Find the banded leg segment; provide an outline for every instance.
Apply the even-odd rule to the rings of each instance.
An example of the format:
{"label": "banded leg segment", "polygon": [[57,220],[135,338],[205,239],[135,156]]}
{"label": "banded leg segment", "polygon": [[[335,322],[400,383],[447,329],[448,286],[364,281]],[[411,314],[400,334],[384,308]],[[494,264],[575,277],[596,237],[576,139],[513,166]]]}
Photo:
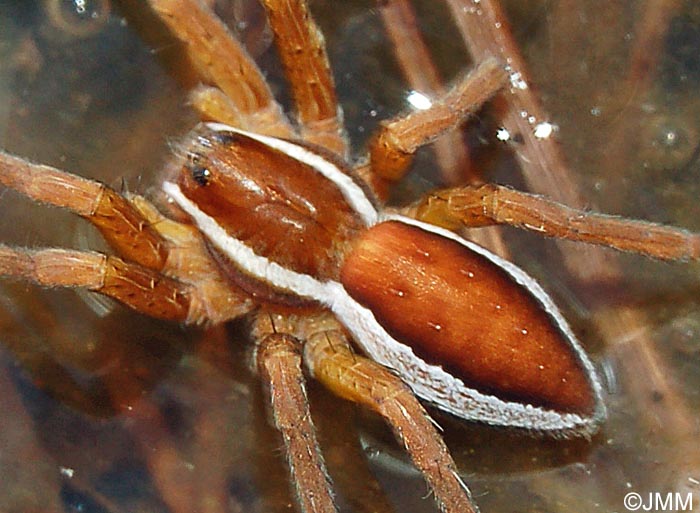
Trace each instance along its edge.
{"label": "banded leg segment", "polygon": [[275,41],[296,106],[303,139],[322,146],[342,156],[347,152],[346,142],[343,134],[342,121],[323,36],[310,15],[307,3],[302,0],[263,0],[270,24],[275,34]]}
{"label": "banded leg segment", "polygon": [[203,82],[218,87],[232,100],[245,121],[243,128],[257,132],[280,137],[290,137],[293,132],[279,105],[275,100],[260,70],[238,41],[233,37],[225,25],[199,0],[147,0],[149,4],[171,31],[183,44],[188,56],[196,68]]}
{"label": "banded leg segment", "polygon": [[469,491],[458,475],[455,463],[424,409],[408,387],[397,377],[371,360],[353,353],[342,331],[321,331],[310,336],[305,345],[305,360],[313,376],[339,396],[364,405],[382,416],[392,427],[397,438],[408,452],[417,468],[421,471],[431,488],[442,511],[453,513],[474,513],[478,510],[471,500]]}
{"label": "banded leg segment", "polygon": [[644,221],[628,219],[578,210],[539,196],[492,184],[482,186],[447,189],[429,195],[422,202],[408,210],[408,214],[425,221],[452,229],[462,226],[475,227],[499,224],[506,224],[536,232],[546,236],[607,246],[623,251],[632,252],[663,260],[695,260],[700,258],[700,234]]}
{"label": "banded leg segment", "polygon": [[[301,343],[289,334],[273,333],[263,335],[256,348],[256,361],[259,372],[265,383],[269,398],[272,416],[275,426],[282,434],[289,463],[291,478],[302,513],[332,513],[337,511],[333,498],[331,483],[318,444],[314,427],[311,418],[301,365]],[[261,321],[263,316],[259,316],[255,332],[256,337],[276,328]]]}
{"label": "banded leg segment", "polygon": [[191,315],[190,308],[192,299],[190,289],[177,281],[160,275],[139,265],[131,264],[118,258],[94,252],[86,252],[58,249],[29,250],[9,247],[0,245],[0,276],[15,277],[48,287],[84,288],[113,298],[141,313],[160,319],[179,321],[187,321]]}
{"label": "banded leg segment", "polygon": [[36,201],[70,210],[91,222],[98,228],[108,243],[124,258],[137,262],[144,267],[158,271],[163,268],[168,252],[168,244],[150,225],[146,220],[130,202],[113,190],[101,183],[68,173],[49,166],[33,164],[21,158],[0,151],[0,184],[16,191]]}

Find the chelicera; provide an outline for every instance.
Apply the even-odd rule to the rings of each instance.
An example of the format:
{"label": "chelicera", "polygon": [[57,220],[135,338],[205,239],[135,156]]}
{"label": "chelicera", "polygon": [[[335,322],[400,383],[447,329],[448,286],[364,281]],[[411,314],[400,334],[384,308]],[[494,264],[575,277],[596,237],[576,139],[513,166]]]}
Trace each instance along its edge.
{"label": "chelicera", "polygon": [[494,58],[483,61],[427,110],[387,121],[370,144],[367,160],[353,166],[346,161],[347,145],[321,38],[303,3],[264,0],[296,105],[298,129],[283,115],[255,65],[210,11],[194,0],[151,0],[149,4],[187,48],[206,85],[193,93],[193,103],[205,118],[179,146],[162,187],[167,202],[157,208],[146,198],[116,192],[96,182],[3,153],[0,157],[0,182],[32,199],[72,210],[97,226],[119,257],[79,251],[0,247],[0,273],[48,286],[83,287],[115,298],[142,313],[191,325],[223,322],[249,315],[256,344],[256,366],[268,390],[274,421],[284,435],[293,482],[303,512],[336,510],[306,402],[302,368],[338,395],[369,407],[384,416],[432,488],[441,509],[454,512],[476,510],[448,452],[416,396],[460,418],[556,436],[591,436],[605,418],[602,388],[591,363],[551,299],[539,285],[517,266],[433,223],[473,226],[504,222],[571,239],[598,243],[668,259],[698,257],[698,237],[680,230],[575,211],[547,200],[497,186],[465,187],[436,192],[417,205],[392,213],[381,207],[391,184],[402,177],[415,150],[454,126],[509,82],[505,65]]}

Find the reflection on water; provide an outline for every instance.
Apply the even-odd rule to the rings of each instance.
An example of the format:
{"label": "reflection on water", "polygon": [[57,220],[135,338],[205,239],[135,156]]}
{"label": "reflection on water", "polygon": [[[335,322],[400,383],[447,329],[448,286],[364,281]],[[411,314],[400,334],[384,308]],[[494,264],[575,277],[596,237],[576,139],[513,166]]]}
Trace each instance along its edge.
{"label": "reflection on water", "polygon": [[[90,297],[3,281],[0,285],[0,385],[5,413],[0,421],[0,511],[289,511],[291,502],[278,438],[268,425],[255,378],[249,370],[245,324],[199,332],[145,319],[112,304],[96,306]],[[533,440],[521,434],[462,424],[435,412],[462,470],[484,511],[621,511],[625,492],[684,490],[700,479],[700,457],[695,440],[700,399],[700,309],[696,299],[700,283],[691,264],[666,265],[623,255],[621,263],[630,272],[620,284],[581,284],[567,275],[553,243],[506,231],[514,255],[554,293],[607,378],[611,419],[593,442]],[[608,2],[602,15],[599,2],[511,2],[507,3],[514,25],[566,154],[591,205],[607,211],[673,223],[699,230],[698,178],[700,47],[700,10],[690,1],[686,7],[667,5],[669,35],[641,58],[637,50],[651,30],[645,23],[645,10],[656,2]],[[85,1],[90,16],[74,16],[77,2],[0,0],[0,147],[120,187],[146,193],[169,150],[168,145],[195,122],[185,106],[185,94],[155,58],[168,50],[167,41],[149,47],[131,29],[138,20],[119,11],[127,2]],[[369,512],[389,502],[399,511],[435,511],[421,481],[378,420],[334,399],[312,384],[310,393],[324,448],[344,509]],[[360,145],[379,120],[405,106],[406,89],[379,20],[369,2],[313,2],[327,37],[352,140]],[[33,205],[4,190],[0,196],[0,240],[11,244],[104,248],[94,232],[65,213]],[[428,1],[415,2],[441,71],[449,77],[464,66],[464,51],[445,11]],[[465,134],[479,163],[501,181],[521,185],[508,145],[496,140],[486,113]],[[244,14],[249,24],[237,23],[264,65],[274,65],[268,34],[253,3],[217,1],[218,7],[229,16]],[[417,194],[434,180],[432,153],[424,151],[404,193]],[[636,325],[618,339],[607,338],[599,327],[609,318],[633,311]],[[276,91],[280,88],[279,71],[269,69]],[[640,347],[646,332],[652,342]]]}

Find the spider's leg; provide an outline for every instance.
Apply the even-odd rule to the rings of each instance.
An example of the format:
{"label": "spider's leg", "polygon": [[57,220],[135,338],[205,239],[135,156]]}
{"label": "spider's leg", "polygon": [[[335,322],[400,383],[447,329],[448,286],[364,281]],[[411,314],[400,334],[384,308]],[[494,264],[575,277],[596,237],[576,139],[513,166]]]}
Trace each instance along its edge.
{"label": "spider's leg", "polygon": [[119,258],[98,253],[59,249],[47,249],[33,250],[0,245],[0,276],[14,277],[48,287],[84,288],[114,298],[137,311],[156,318],[185,322],[198,313],[192,311],[195,304],[190,287],[172,279],[160,275],[139,265],[126,262]]}
{"label": "spider's leg", "polygon": [[270,24],[274,32],[276,44],[295,103],[301,131],[302,138],[310,142],[321,145],[342,156],[346,154],[347,148],[342,125],[342,115],[338,104],[333,80],[322,34],[311,17],[307,4],[304,0],[263,0]]}
{"label": "spider's leg", "polygon": [[188,95],[190,104],[199,114],[203,120],[213,121],[223,123],[235,127],[247,127],[246,118],[233,100],[217,87],[200,84],[189,91]]}
{"label": "spider's leg", "polygon": [[112,248],[124,259],[136,263],[127,265],[150,270],[154,276],[162,275],[175,279],[179,286],[190,290],[193,303],[190,315],[181,320],[197,324],[204,322],[222,322],[243,315],[251,309],[252,303],[248,295],[233,287],[211,259],[207,248],[196,228],[164,217],[151,203],[139,196],[125,197],[103,184],[49,166],[33,164],[23,159],[0,151],[0,184],[23,194],[36,201],[68,209],[95,225]]}
{"label": "spider's leg", "polygon": [[276,332],[271,320],[265,319],[265,314],[259,314],[253,333],[257,340],[256,351],[256,362],[267,391],[273,420],[276,428],[282,433],[289,464],[292,482],[295,488],[297,499],[303,513],[331,513],[337,511],[334,501],[329,477],[319,448],[313,423],[311,418],[301,365],[301,343],[291,335]]}
{"label": "spider's leg", "polygon": [[[439,97],[445,94],[446,89],[419,27],[418,19],[410,0],[386,0],[378,6],[385,28],[386,33],[391,42],[396,59],[411,90],[425,95],[430,98]],[[441,183],[448,186],[478,183],[484,183],[482,169],[470,159],[469,150],[461,130],[455,129],[443,134],[434,141],[431,148],[435,156],[435,162],[440,174]],[[509,251],[498,228],[469,233],[469,239],[490,249],[501,256],[507,258]]]}
{"label": "spider's leg", "polygon": [[569,207],[543,197],[492,184],[447,189],[430,194],[415,206],[408,208],[406,213],[422,220],[454,229],[460,226],[474,227],[498,224],[507,224],[540,233],[545,236],[603,245],[623,251],[633,252],[664,260],[684,260],[700,258],[700,234],[658,224],[589,212]]}
{"label": "spider's leg", "polygon": [[102,183],[84,178],[49,166],[34,164],[23,159],[0,151],[0,185],[10,188],[36,201],[67,209],[85,218],[99,229],[107,242],[125,259],[137,262],[142,266],[157,271],[163,269],[168,253],[168,245],[165,241],[127,199]]}
{"label": "spider's leg", "polygon": [[[444,94],[445,88],[439,72],[421,32],[416,14],[410,0],[388,0],[378,3],[378,10],[381,15],[387,36],[391,42],[395,57],[411,90],[433,97]],[[442,180],[446,184],[459,184],[472,182],[476,177],[470,162],[467,148],[458,130],[444,134],[436,140],[433,147],[437,164],[441,171]]]}
{"label": "spider's leg", "polygon": [[361,172],[381,195],[388,182],[398,181],[406,172],[414,154],[420,147],[432,142],[440,135],[456,126],[502,88],[508,78],[503,66],[496,59],[487,59],[470,73],[457,82],[451,90],[431,103],[426,109],[414,111],[406,115],[401,115],[382,123],[378,132],[369,145],[369,169]]}
{"label": "spider's leg", "polygon": [[340,397],[359,403],[381,415],[392,427],[397,438],[404,447],[429,484],[442,511],[456,513],[474,513],[479,510],[471,500],[469,491],[457,473],[456,466],[447,448],[425,410],[411,391],[399,378],[381,366],[366,358],[353,353],[344,332],[339,329],[327,329],[331,325],[309,334],[305,344],[304,356],[306,364],[313,376]]}
{"label": "spider's leg", "polygon": [[[183,44],[185,51],[205,84],[216,87],[231,99],[235,108],[227,114],[238,117],[243,124],[238,127],[260,133],[288,138],[294,134],[279,105],[275,100],[260,70],[239,42],[235,39],[227,28],[205,4],[199,0],[149,0],[148,3],[170,30]],[[230,121],[230,119],[218,119],[216,109],[209,111],[208,103],[195,94],[193,101],[194,107],[204,111],[203,117],[220,121]]]}

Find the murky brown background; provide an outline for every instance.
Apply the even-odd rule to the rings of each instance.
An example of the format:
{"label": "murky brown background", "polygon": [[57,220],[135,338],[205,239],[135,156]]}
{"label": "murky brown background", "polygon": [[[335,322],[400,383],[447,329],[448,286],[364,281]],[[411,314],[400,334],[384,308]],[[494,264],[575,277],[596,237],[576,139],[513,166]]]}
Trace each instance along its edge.
{"label": "murky brown background", "polygon": [[[271,512],[292,510],[279,439],[267,423],[262,398],[249,367],[244,325],[194,332],[141,317],[92,295],[0,282],[0,510],[7,512],[228,511]],[[461,423],[435,412],[462,472],[483,512],[558,511],[625,511],[622,501],[626,492],[694,491],[694,505],[700,504],[700,454],[697,448],[700,372],[700,283],[697,264],[663,264],[628,255],[617,257],[627,275],[618,283],[586,283],[572,278],[554,243],[505,229],[515,259],[553,293],[601,369],[607,387],[610,420],[592,442],[534,440],[525,435]],[[698,192],[700,128],[700,8],[694,1],[512,1],[507,4],[513,27],[577,181],[593,209],[680,225],[700,232]],[[170,147],[196,120],[185,106],[185,93],[157,59],[173,49],[166,37],[146,46],[133,31],[135,16],[118,3],[86,2],[96,17],[73,19],[51,10],[74,2],[0,0],[0,148],[129,190],[148,192]],[[312,407],[343,511],[378,511],[390,503],[396,511],[436,511],[426,488],[378,421],[311,384]],[[378,121],[406,107],[407,90],[372,1],[313,1],[311,6],[326,35],[350,135],[358,149]],[[7,244],[105,249],[93,230],[63,212],[32,204],[5,190],[0,191],[0,239]],[[440,1],[415,2],[424,32],[446,79],[470,65],[460,39]],[[476,162],[490,180],[524,187],[509,146],[496,140],[491,116],[484,112],[465,132]],[[239,28],[283,99],[282,82],[260,13],[252,1],[216,1],[225,19]],[[425,150],[395,201],[407,201],[437,181],[431,150]],[[619,315],[632,321],[614,338],[599,327]],[[642,36],[656,30],[668,31],[658,44],[639,53]],[[648,25],[650,9],[660,11]],[[630,70],[630,61],[648,66]]]}

